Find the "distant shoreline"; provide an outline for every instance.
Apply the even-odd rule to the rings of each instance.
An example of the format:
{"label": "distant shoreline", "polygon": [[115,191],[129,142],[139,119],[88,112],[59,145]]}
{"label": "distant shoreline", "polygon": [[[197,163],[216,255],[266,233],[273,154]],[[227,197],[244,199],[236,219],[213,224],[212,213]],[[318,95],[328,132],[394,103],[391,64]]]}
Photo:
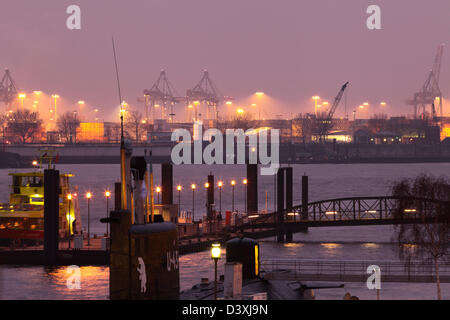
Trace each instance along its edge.
{"label": "distant shoreline", "polygon": [[[417,157],[406,157],[404,158],[369,158],[349,159],[335,160],[337,159],[323,160],[295,161],[281,161],[281,165],[300,164],[385,164],[430,163],[450,163],[450,157],[431,157],[427,158]],[[120,156],[66,156],[64,157],[59,157],[58,162],[60,164],[120,164]],[[17,163],[22,163],[24,167],[30,167],[31,161],[36,158],[30,157],[19,156],[20,160],[15,159],[12,163],[12,166],[6,166],[7,162],[0,160],[0,168],[18,168]],[[170,157],[160,156],[152,157],[152,164],[172,163]]]}

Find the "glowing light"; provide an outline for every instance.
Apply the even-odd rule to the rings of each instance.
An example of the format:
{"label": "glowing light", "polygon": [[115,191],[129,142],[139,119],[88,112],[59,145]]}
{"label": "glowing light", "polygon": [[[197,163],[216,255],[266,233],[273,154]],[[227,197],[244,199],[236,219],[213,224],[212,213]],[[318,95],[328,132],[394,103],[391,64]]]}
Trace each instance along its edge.
{"label": "glowing light", "polygon": [[385,106],[388,104],[385,102],[381,102],[380,105],[384,107]]}
{"label": "glowing light", "polygon": [[38,161],[37,160],[33,160],[32,163],[33,166],[37,166],[38,165]]}
{"label": "glowing light", "polygon": [[192,184],[191,187],[191,189],[195,190],[196,188],[196,184]]}
{"label": "glowing light", "polygon": [[318,101],[316,100],[320,100],[320,96],[314,96],[313,95],[312,100]]}
{"label": "glowing light", "polygon": [[85,101],[78,101],[78,105],[83,106],[81,105],[85,105]]}
{"label": "glowing light", "polygon": [[54,94],[53,93],[52,98],[57,99],[61,97],[57,94]]}
{"label": "glowing light", "polygon": [[207,182],[204,184],[205,188],[209,188],[210,184]]}
{"label": "glowing light", "polygon": [[92,198],[92,193],[91,192],[87,192],[86,194],[86,198],[88,199]]}
{"label": "glowing light", "polygon": [[42,94],[42,91],[33,91],[33,95],[34,94],[38,96]]}
{"label": "glowing light", "polygon": [[109,198],[111,196],[111,192],[109,191],[105,191],[105,197]]}
{"label": "glowing light", "polygon": [[232,101],[228,101],[224,104],[228,105],[232,105]]}
{"label": "glowing light", "polygon": [[234,180],[233,181],[232,179],[231,184],[233,187],[236,183],[236,181]]}
{"label": "glowing light", "polygon": [[182,190],[182,186],[180,185],[178,185],[177,188],[178,191],[181,191]]}
{"label": "glowing light", "polygon": [[68,194],[67,197],[68,200],[72,200],[72,194]]}
{"label": "glowing light", "polygon": [[244,185],[247,185],[248,184],[248,180],[246,179],[244,179],[243,182]]}
{"label": "glowing light", "polygon": [[20,99],[25,99],[26,98],[26,94],[24,93],[19,93],[18,96]]}
{"label": "glowing light", "polygon": [[236,113],[240,115],[244,114],[245,111],[241,108],[238,108],[236,111]]}
{"label": "glowing light", "polygon": [[159,187],[156,187],[156,192],[159,193],[161,192],[161,187],[157,186]]}
{"label": "glowing light", "polygon": [[214,243],[213,245],[212,243],[211,254],[211,258],[214,259],[220,259],[221,255],[221,248],[219,243]]}
{"label": "glowing light", "polygon": [[221,181],[218,182],[218,186],[220,189],[223,185],[223,182]]}
{"label": "glowing light", "polygon": [[259,97],[261,97],[265,95],[265,93],[263,92],[256,92],[255,95]]}

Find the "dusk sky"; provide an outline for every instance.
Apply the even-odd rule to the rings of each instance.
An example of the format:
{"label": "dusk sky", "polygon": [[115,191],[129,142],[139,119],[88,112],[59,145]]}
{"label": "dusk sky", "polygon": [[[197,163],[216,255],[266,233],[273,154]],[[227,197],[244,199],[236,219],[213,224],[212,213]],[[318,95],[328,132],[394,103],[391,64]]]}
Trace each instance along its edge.
{"label": "dusk sky", "polygon": [[[131,105],[139,106],[137,99],[145,88],[150,88],[163,67],[179,94],[183,95],[201,79],[203,69],[208,69],[212,78],[223,94],[235,97],[238,103],[258,91],[263,91],[269,95],[274,106],[264,112],[270,115],[282,114],[286,117],[301,112],[314,112],[311,96],[318,95],[332,101],[343,83],[350,82],[347,100],[348,113],[364,102],[370,102],[372,114],[382,112],[378,105],[382,100],[388,103],[387,111],[397,115],[411,113],[413,108],[405,104],[426,80],[439,44],[450,42],[450,2],[442,0],[421,1],[401,0],[339,0],[129,0],[72,0],[0,0],[1,46],[0,69],[9,68],[21,91],[41,90],[48,94],[57,93],[69,104],[83,99],[92,107],[98,108],[105,120],[114,120],[113,112],[118,104],[111,41],[112,34],[116,41],[123,96]],[[444,98],[450,93],[450,47],[445,46],[440,85]],[[74,3],[81,7],[82,30],[66,29],[66,7]],[[368,30],[366,26],[367,7],[372,4],[380,5],[382,30]],[[344,115],[344,100],[337,114]],[[450,105],[443,112],[450,112]]]}

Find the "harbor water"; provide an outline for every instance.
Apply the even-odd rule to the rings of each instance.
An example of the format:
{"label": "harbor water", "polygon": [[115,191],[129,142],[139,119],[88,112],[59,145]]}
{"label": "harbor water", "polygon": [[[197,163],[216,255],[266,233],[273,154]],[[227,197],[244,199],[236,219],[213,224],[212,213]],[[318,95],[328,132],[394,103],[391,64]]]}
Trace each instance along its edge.
{"label": "harbor water", "polygon": [[[319,259],[383,261],[388,260],[398,260],[397,248],[393,240],[393,226],[362,226],[360,227],[339,227],[311,228],[307,233],[295,234],[293,243],[278,244],[274,238],[261,239],[261,259]],[[422,172],[438,176],[447,175],[450,169],[450,163],[428,163],[426,164],[348,164],[294,165],[294,203],[299,203],[301,195],[301,175],[305,174],[309,176],[310,186],[310,201],[342,197],[389,195],[392,184],[400,178],[414,177]],[[20,266],[0,266],[0,299],[108,299],[109,271],[107,267],[81,267],[81,290],[67,289],[66,282],[69,275],[66,267],[53,268]],[[222,192],[222,211],[231,209],[232,188],[229,181],[236,180],[235,195],[235,206],[239,211],[243,211],[245,200],[245,187],[242,182],[246,173],[245,166],[234,165],[230,166],[174,166],[174,185],[182,184],[183,188],[180,194],[181,210],[192,211],[194,199],[195,219],[201,219],[205,212],[206,190],[202,187],[207,180],[207,175],[212,173],[217,181],[221,180],[225,183]],[[113,190],[113,183],[119,180],[119,165],[58,165],[60,172],[69,172],[76,175],[71,181],[72,186],[78,185],[78,194],[84,228],[87,229],[87,202],[84,196],[87,191],[92,192],[90,219],[90,232],[102,236],[107,227],[98,220],[106,215],[106,201],[104,195],[105,189]],[[213,265],[208,251],[180,256],[180,284],[181,290],[189,289],[203,277],[213,279]],[[381,299],[435,299],[436,295],[435,283],[382,283]],[[345,283],[345,288],[319,290],[315,291],[317,299],[341,299],[347,291],[363,299],[376,299],[376,292],[367,289],[366,283]],[[274,176],[259,176],[259,208],[274,211]],[[0,202],[7,202],[11,182],[8,174],[11,170],[0,170]],[[450,299],[450,284],[442,284],[443,299]],[[160,167],[155,165],[155,185],[160,185]],[[215,197],[217,208],[219,207],[219,192],[216,187]],[[193,182],[197,185],[194,196],[190,186]],[[178,203],[178,191],[174,192],[174,201]],[[219,265],[219,274],[223,269],[224,258]],[[18,173],[30,169],[17,169]]]}

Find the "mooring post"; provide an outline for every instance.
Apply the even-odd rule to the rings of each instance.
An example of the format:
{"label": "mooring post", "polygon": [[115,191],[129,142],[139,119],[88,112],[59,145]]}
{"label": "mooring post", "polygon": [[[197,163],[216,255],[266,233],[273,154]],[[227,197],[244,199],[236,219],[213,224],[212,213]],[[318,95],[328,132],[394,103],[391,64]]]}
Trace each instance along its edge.
{"label": "mooring post", "polygon": [[246,209],[249,215],[250,214],[258,213],[258,165],[256,164],[247,164],[247,207]]}
{"label": "mooring post", "polygon": [[309,187],[308,176],[304,175],[302,177],[302,220],[308,220],[308,211],[309,193]]}
{"label": "mooring post", "polygon": [[161,165],[162,188],[162,204],[165,205],[169,205],[173,204],[173,168],[172,164],[166,163]]}
{"label": "mooring post", "polygon": [[125,211],[117,210],[111,212],[110,217],[111,242],[110,253],[110,300],[119,300],[130,299],[131,295],[130,266],[130,254],[129,231],[131,224],[131,215],[130,211]]}
{"label": "mooring post", "polygon": [[114,182],[114,208],[116,211],[121,210],[121,192],[122,194],[121,184],[120,182],[116,182],[115,184]]}
{"label": "mooring post", "polygon": [[[215,189],[214,182],[214,177],[215,176],[210,173],[207,178],[208,184],[206,189],[207,197],[206,207],[207,213],[207,221],[209,225],[209,233],[213,233],[212,232],[213,221],[217,222],[217,220],[214,216],[213,213],[212,206],[214,203],[214,187]],[[218,228],[217,224],[215,224],[215,229],[216,233]]]}
{"label": "mooring post", "polygon": [[[286,179],[286,212],[290,213],[291,211],[292,213],[293,203],[293,168],[291,167],[287,167],[286,169],[285,167]],[[287,224],[285,229],[286,233],[286,242],[292,242],[293,238],[293,234],[289,224]],[[295,216],[294,214],[294,218],[295,220]]]}
{"label": "mooring post", "polygon": [[59,237],[59,196],[60,192],[59,179],[59,171],[51,169],[44,170],[44,253],[45,265],[50,266],[57,264],[57,257]]}
{"label": "mooring post", "polygon": [[285,193],[284,195],[285,188],[284,181],[285,183],[284,174],[284,169],[280,168],[278,171],[277,176],[277,227],[277,242],[282,243],[284,242],[284,203]]}

